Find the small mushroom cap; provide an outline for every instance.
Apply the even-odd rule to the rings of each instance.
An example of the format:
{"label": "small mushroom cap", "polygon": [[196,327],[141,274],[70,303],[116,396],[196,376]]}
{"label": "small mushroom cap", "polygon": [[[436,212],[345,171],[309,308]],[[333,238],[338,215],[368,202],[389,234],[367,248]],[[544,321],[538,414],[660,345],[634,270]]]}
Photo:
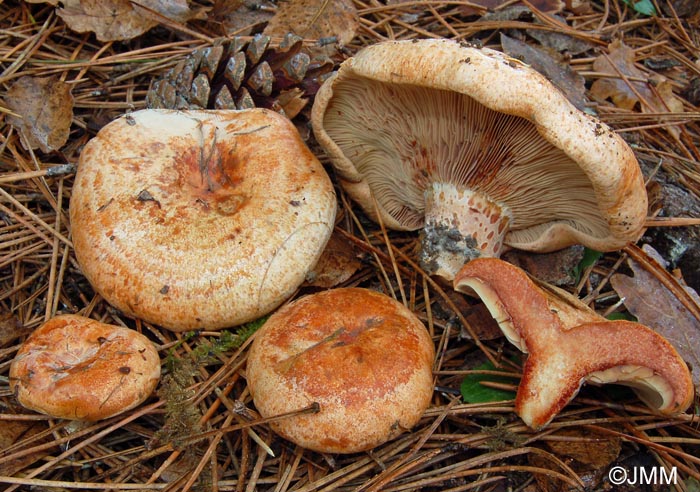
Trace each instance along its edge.
{"label": "small mushroom cap", "polygon": [[317,261],[333,228],[336,209],[335,193],[326,171],[305,145],[291,122],[275,112],[259,109],[240,111],[189,111],[147,110],[135,112],[106,125],[82,151],[70,206],[73,241],[78,262],[91,284],[108,302],[128,314],[176,331],[201,328],[218,329],[255,319],[274,309],[294,292]]}
{"label": "small mushroom cap", "polygon": [[646,404],[662,413],[673,414],[685,411],[693,402],[694,388],[688,367],[672,345],[661,335],[641,324],[627,321],[607,321],[581,303],[567,297],[561,292],[542,290],[520,269],[504,261],[492,258],[480,258],[470,262],[461,269],[455,279],[455,290],[467,293],[477,293],[510,341],[529,354],[516,397],[516,411],[529,427],[538,428],[545,426],[576,394],[585,381],[596,383],[618,383],[632,387]]}
{"label": "small mushroom cap", "polygon": [[256,408],[266,418],[305,408],[317,402],[320,406],[319,413],[299,415],[273,422],[270,426],[281,436],[306,448],[328,453],[350,453],[371,449],[415,425],[429,404],[433,390],[432,364],[434,357],[434,345],[424,326],[409,309],[385,295],[361,288],[337,288],[301,298],[277,310],[259,331],[249,353],[246,375]]}
{"label": "small mushroom cap", "polygon": [[[331,160],[347,192],[372,217],[380,216],[385,226],[411,231],[425,227],[425,197],[434,183],[458,187],[452,195],[459,196],[467,190],[485,195],[489,203],[498,204],[507,220],[508,231],[503,239],[506,246],[543,253],[579,243],[601,251],[615,250],[639,237],[647,211],[647,196],[639,166],[630,147],[606,125],[575,108],[544,76],[521,62],[496,51],[443,39],[381,42],[365,48],[343,63],[336,74],[325,82],[315,98],[312,114],[313,132]],[[456,212],[446,217],[451,225],[467,220]],[[472,225],[478,231],[495,217],[486,215],[485,222]],[[459,206],[469,211],[469,204]]]}
{"label": "small mushroom cap", "polygon": [[59,315],[41,325],[22,345],[11,365],[9,375],[10,387],[20,404],[29,409],[58,418],[89,421],[95,421],[108,418],[138,406],[153,392],[160,378],[160,361],[158,353],[154,346],[145,336],[131,329],[105,324],[89,318],[75,315]]}

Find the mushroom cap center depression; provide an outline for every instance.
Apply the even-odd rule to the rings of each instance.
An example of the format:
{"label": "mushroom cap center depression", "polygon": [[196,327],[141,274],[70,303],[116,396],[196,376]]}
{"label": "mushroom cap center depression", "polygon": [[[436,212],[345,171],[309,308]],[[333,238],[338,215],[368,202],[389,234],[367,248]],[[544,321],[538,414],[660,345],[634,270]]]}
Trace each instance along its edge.
{"label": "mushroom cap center depression", "polygon": [[[152,150],[163,152],[167,148],[172,160],[172,169],[154,177],[152,184],[137,195],[137,207],[144,208],[149,207],[152,215],[159,218],[160,223],[181,218],[183,214],[187,214],[190,206],[198,207],[198,213],[209,212],[225,215],[232,215],[241,210],[250,200],[247,183],[245,183],[246,170],[250,157],[248,138],[245,134],[236,136],[237,144],[232,146],[216,136],[220,131],[213,127],[209,128],[203,127],[202,131],[211,133],[199,146],[193,147],[190,139],[173,137],[168,144],[152,144],[158,148]],[[170,196],[176,201],[169,210],[160,201]]]}
{"label": "mushroom cap center depression", "polygon": [[524,238],[537,236],[553,222],[562,222],[593,236],[606,236],[610,230],[600,211],[593,186],[583,170],[561,150],[543,138],[533,123],[524,118],[491,110],[465,94],[407,84],[385,83],[361,77],[337,79],[323,121],[324,129],[369,184],[378,203],[404,229],[414,230],[424,227],[426,211],[426,191],[432,183],[443,183],[484,195],[487,200],[509,210],[512,215],[505,241],[528,242]]}
{"label": "mushroom cap center depression", "polygon": [[[134,148],[132,153],[119,149],[124,139],[105,135],[102,141],[109,142],[109,165],[94,178],[93,185],[107,191],[99,191],[100,200],[97,216],[112,240],[124,238],[143,247],[157,249],[161,258],[184,259],[198,251],[214,250],[229,242],[251,246],[265,239],[263,233],[255,233],[255,229],[272,228],[268,218],[283,208],[280,202],[284,196],[296,194],[302,201],[306,194],[303,183],[313,178],[304,176],[308,170],[302,164],[296,169],[283,169],[274,163],[276,157],[265,150],[265,141],[271,136],[265,132],[267,126],[242,123],[222,128],[220,124],[204,120],[197,123],[193,133],[174,132],[165,138],[147,140],[142,148]],[[267,194],[260,189],[266,179],[285,191]],[[126,219],[125,208],[134,208],[134,215]],[[288,202],[285,208],[294,208]]]}
{"label": "mushroom cap center depression", "polygon": [[406,307],[386,295],[360,288],[336,288],[308,295],[283,306],[273,314],[256,335],[248,357],[246,375],[256,407],[263,417],[274,416],[304,408],[313,402],[320,404],[320,411],[312,415],[297,415],[274,422],[272,428],[286,438],[302,446],[325,452],[355,452],[372,448],[415,424],[429,404],[433,391],[432,365],[435,353],[432,339],[420,320]]}
{"label": "mushroom cap center depression", "polygon": [[332,184],[320,163],[306,147],[290,121],[268,110],[191,112],[143,110],[109,124],[83,150],[71,201],[71,218],[76,256],[87,279],[104,298],[126,313],[177,331],[201,327],[217,329],[255,319],[278,305],[294,291],[317,260],[332,230],[336,204]]}
{"label": "mushroom cap center depression", "polygon": [[[350,326],[344,326],[337,317],[316,312],[315,322],[319,323],[319,328],[306,330],[311,335],[321,339],[306,346],[303,341],[295,340],[285,332],[279,332],[271,338],[270,343],[289,349],[290,356],[278,361],[274,368],[284,377],[296,382],[310,396],[316,398],[334,394],[344,406],[361,406],[374,399],[383,398],[413,377],[417,367],[421,367],[425,362],[426,353],[418,336],[405,329],[405,321],[396,316],[367,315],[364,320],[357,320]],[[388,353],[385,348],[392,345],[401,349]]]}

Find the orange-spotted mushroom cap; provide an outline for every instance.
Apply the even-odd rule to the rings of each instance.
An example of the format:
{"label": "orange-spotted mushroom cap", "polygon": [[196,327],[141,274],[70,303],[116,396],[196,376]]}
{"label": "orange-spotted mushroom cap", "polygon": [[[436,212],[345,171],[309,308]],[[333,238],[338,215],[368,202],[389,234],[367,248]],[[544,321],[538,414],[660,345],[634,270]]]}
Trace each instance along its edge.
{"label": "orange-spotted mushroom cap", "polygon": [[547,253],[578,242],[600,251],[616,250],[639,237],[647,211],[647,196],[638,163],[630,147],[606,125],[575,108],[560,91],[534,69],[499,52],[451,40],[386,41],[365,48],[343,63],[336,74],[326,81],[315,98],[312,114],[313,131],[336,169],[346,191],[372,217],[397,230],[423,230],[423,268],[451,280],[458,269],[469,259],[481,256],[498,257],[505,247]]}
{"label": "orange-spotted mushroom cap", "polygon": [[459,271],[455,279],[455,289],[462,292],[478,294],[509,340],[528,354],[516,398],[515,410],[528,426],[535,428],[542,428],[575,396],[584,382],[598,383],[615,383],[630,386],[647,405],[667,415],[685,411],[693,402],[694,388],[688,367],[672,345],[663,337],[644,325],[628,321],[608,321],[571,296],[558,291],[543,290],[530,279],[524,271],[504,261],[493,258],[480,258],[470,262]]}
{"label": "orange-spotted mushroom cap", "polygon": [[89,421],[105,419],[133,408],[145,401],[155,388],[160,378],[160,359],[155,347],[145,336],[131,329],[106,324],[86,317],[74,315],[61,315],[53,318],[34,331],[22,345],[11,365],[9,375],[10,387],[20,404],[29,409],[58,418]]}
{"label": "orange-spotted mushroom cap", "polygon": [[195,329],[219,329],[252,320],[274,309],[295,291],[319,258],[333,227],[336,208],[334,191],[327,173],[303,142],[291,121],[269,110],[255,109],[240,111],[189,111],[145,110],[132,113],[105,126],[82,152],[70,205],[70,214],[75,252],[82,271],[98,293],[123,312],[176,331]]}
{"label": "orange-spotted mushroom cap", "polygon": [[432,364],[434,357],[434,347],[430,336],[420,320],[408,309],[388,296],[369,290],[357,288],[339,288],[306,296],[282,307],[273,314],[259,331],[249,353],[246,375],[256,408],[265,418],[281,415],[319,404],[319,413],[298,415],[278,420],[271,424],[276,433],[308,449],[332,453],[351,453],[370,449],[392,438],[416,424],[429,404],[433,390]]}

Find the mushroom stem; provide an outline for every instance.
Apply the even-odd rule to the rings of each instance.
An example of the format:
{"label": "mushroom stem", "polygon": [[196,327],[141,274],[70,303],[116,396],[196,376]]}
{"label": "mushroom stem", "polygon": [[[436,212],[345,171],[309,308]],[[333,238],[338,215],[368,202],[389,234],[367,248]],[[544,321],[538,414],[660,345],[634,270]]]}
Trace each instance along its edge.
{"label": "mushroom stem", "polygon": [[511,220],[511,214],[509,209],[492,200],[485,194],[444,182],[437,182],[427,187],[425,193],[425,224],[421,238],[421,264],[428,273],[441,276],[451,282],[462,266],[472,259],[480,257],[499,257],[503,249],[503,242]]}

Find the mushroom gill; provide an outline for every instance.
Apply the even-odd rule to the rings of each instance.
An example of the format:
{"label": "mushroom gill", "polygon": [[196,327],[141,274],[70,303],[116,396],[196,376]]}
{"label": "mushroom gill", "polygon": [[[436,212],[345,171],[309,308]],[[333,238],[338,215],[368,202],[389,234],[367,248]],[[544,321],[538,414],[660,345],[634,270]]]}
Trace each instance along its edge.
{"label": "mushroom gill", "polygon": [[492,111],[465,94],[416,86],[399,86],[370,80],[350,79],[338,82],[324,119],[325,130],[365,177],[377,199],[402,229],[415,230],[423,227],[425,222],[425,194],[431,192],[431,183],[439,183],[485,195],[513,213],[510,235],[527,234],[527,229],[552,220],[567,221],[576,227],[586,227],[589,234],[604,234],[608,227],[599,214],[591,182],[581,168],[562,151],[545,140],[532,123],[523,118]]}
{"label": "mushroom gill", "polygon": [[422,40],[411,42],[386,42],[367,47],[341,65],[337,73],[326,81],[315,99],[312,115],[314,134],[329,156],[347,193],[375,220],[381,219],[387,227],[403,230],[422,230],[422,263],[427,272],[450,279],[467,260],[481,256],[498,257],[506,246],[546,253],[578,242],[599,250],[613,250],[636,238],[646,216],[646,197],[639,167],[629,146],[604,125],[573,107],[565,97],[536,71],[493,50],[470,47],[446,40]]}

